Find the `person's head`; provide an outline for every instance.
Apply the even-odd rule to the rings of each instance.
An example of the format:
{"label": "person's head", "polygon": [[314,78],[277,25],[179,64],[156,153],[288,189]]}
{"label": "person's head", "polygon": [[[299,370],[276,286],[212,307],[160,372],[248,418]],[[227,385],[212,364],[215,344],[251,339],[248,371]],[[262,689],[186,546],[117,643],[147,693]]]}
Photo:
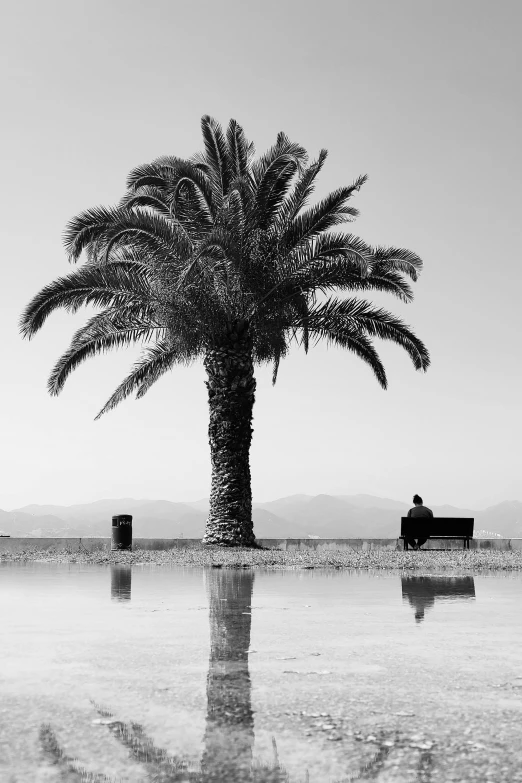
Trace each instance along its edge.
{"label": "person's head", "polygon": [[414,505],[422,505],[423,503],[423,499],[417,494],[416,493],[413,497],[413,501]]}

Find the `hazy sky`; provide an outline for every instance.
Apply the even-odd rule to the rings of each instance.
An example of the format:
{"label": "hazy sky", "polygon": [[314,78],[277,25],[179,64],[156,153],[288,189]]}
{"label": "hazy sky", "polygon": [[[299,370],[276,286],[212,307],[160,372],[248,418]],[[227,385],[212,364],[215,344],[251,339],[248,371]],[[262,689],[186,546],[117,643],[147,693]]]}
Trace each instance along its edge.
{"label": "hazy sky", "polygon": [[428,374],[416,373],[405,352],[390,343],[379,344],[390,384],[382,392],[368,367],[351,354],[318,346],[306,356],[297,350],[282,364],[275,389],[270,384],[271,369],[259,368],[251,459],[255,500],[263,501],[298,492],[344,494],[363,492],[406,500],[419,491],[427,503],[480,506],[506,499],[522,499],[521,446],[521,145],[520,39],[522,4],[516,0],[321,0],[182,2],[175,0],[54,0],[22,2],[4,4],[0,26],[2,118],[2,277],[0,314],[2,341],[0,508],[9,509],[30,502],[74,503],[119,496],[193,500],[208,495],[210,483],[206,392],[202,367],[180,368],[163,378],[142,401],[129,400],[96,423],[92,420],[140,351],[128,350],[90,360],[71,377],[60,397],[50,398],[45,387],[50,369],[88,313],[54,315],[31,343],[18,335],[18,317],[29,299],[45,284],[70,270],[60,240],[67,219],[85,208],[118,201],[129,169],[163,154],[187,156],[201,148],[200,117],[210,113],[224,124],[234,116],[262,152],[282,129],[315,155],[322,146],[330,150],[317,196],[367,173],[370,179],[355,200],[362,216],[349,228],[369,242],[409,247],[426,263],[410,306],[381,296],[378,300],[411,324],[433,354]]}

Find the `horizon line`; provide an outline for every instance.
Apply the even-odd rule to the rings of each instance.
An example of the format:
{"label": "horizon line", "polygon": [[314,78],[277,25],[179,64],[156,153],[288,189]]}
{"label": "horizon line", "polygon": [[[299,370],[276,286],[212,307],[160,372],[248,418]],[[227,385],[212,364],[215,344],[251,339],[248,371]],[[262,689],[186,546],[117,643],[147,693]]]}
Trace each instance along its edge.
{"label": "horizon line", "polygon": [[[209,502],[209,498],[205,497],[194,500],[172,500],[164,498],[136,498],[128,497],[106,497],[95,500],[72,503],[43,503],[33,502],[11,508],[0,507],[0,511],[7,513],[22,512],[29,507],[34,506],[41,507],[50,506],[65,509],[80,506],[87,506],[105,502],[126,501],[145,503],[155,503],[162,502],[180,504],[190,506],[198,503]],[[322,496],[331,497],[338,499],[362,497],[373,498],[380,501],[390,501],[394,503],[400,503],[407,507],[409,502],[367,493],[341,494],[331,494],[323,491],[313,495],[298,492],[268,500],[260,501],[252,500],[253,505],[264,505],[297,497],[312,499]],[[483,504],[458,506],[451,503],[432,503],[433,506],[448,506],[461,509],[477,511],[482,511],[502,505],[512,503],[522,503],[519,499],[506,499],[495,503],[484,506]]]}

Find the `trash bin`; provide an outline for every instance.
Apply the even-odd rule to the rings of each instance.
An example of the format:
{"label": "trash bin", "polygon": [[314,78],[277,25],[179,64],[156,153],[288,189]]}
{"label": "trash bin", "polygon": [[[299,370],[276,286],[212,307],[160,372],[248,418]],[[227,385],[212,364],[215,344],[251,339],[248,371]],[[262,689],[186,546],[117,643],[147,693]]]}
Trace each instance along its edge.
{"label": "trash bin", "polygon": [[111,550],[132,550],[132,515],[120,514],[112,517],[112,537]]}

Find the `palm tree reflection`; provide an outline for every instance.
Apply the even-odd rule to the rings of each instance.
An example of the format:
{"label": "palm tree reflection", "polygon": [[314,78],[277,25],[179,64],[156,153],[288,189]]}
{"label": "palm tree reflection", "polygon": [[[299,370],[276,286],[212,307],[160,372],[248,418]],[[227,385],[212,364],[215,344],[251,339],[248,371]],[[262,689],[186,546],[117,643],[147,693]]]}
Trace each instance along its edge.
{"label": "palm tree reflection", "polygon": [[[274,760],[272,764],[262,764],[253,760],[254,722],[251,700],[251,682],[248,667],[248,654],[251,630],[251,608],[254,574],[251,570],[224,570],[211,568],[204,572],[209,604],[210,642],[209,668],[207,678],[207,712],[202,757],[199,769],[195,769],[186,757],[175,758],[162,749],[157,747],[139,724],[114,720],[111,711],[95,705],[101,717],[107,720],[107,724],[113,734],[131,753],[135,760],[145,765],[152,774],[163,781],[191,780],[200,783],[211,783],[215,781],[265,783],[285,783],[290,779],[278,760],[276,743],[273,738]],[[111,600],[127,600],[131,599],[131,566],[111,565]],[[67,767],[70,773],[75,769],[74,760],[63,757],[60,764]]]}
{"label": "palm tree reflection", "polygon": [[475,598],[474,580],[472,576],[446,577],[432,576],[401,576],[403,601],[408,600],[414,611],[415,619],[417,623],[423,622],[426,610],[432,607],[437,599],[462,600]]}
{"label": "palm tree reflection", "polygon": [[254,733],[254,722],[251,701],[251,682],[248,666],[251,626],[251,608],[254,574],[252,570],[233,570],[210,569],[204,573],[209,604],[210,640],[210,654],[207,681],[207,711],[203,753],[201,767],[204,781],[253,781],[252,768]]}
{"label": "palm tree reflection", "polygon": [[[210,651],[207,681],[207,711],[201,761],[188,754],[175,755],[156,745],[153,739],[139,723],[118,720],[111,711],[93,702],[102,722],[117,741],[127,749],[131,758],[147,770],[147,780],[164,783],[291,783],[288,774],[278,761],[276,741],[272,739],[274,758],[273,763],[261,763],[253,757],[254,737],[254,719],[251,697],[251,682],[248,665],[251,629],[251,607],[254,579],[253,570],[209,569],[204,572],[209,604]],[[438,597],[466,598],[474,596],[473,577],[402,577],[403,596],[414,607],[417,623],[422,620],[425,611]],[[79,783],[115,783],[113,779],[101,773],[87,771],[78,760],[66,754],[50,725],[42,725],[40,733],[41,750],[49,762],[57,767],[63,779]],[[375,752],[344,780],[365,781],[377,779],[392,753],[408,749],[411,738],[396,731],[380,731],[376,740]],[[118,600],[130,599],[131,567],[114,565],[111,569],[111,598]],[[416,779],[420,783],[429,779],[432,762],[431,750],[422,752],[417,760]],[[305,770],[305,781],[309,779]]]}

